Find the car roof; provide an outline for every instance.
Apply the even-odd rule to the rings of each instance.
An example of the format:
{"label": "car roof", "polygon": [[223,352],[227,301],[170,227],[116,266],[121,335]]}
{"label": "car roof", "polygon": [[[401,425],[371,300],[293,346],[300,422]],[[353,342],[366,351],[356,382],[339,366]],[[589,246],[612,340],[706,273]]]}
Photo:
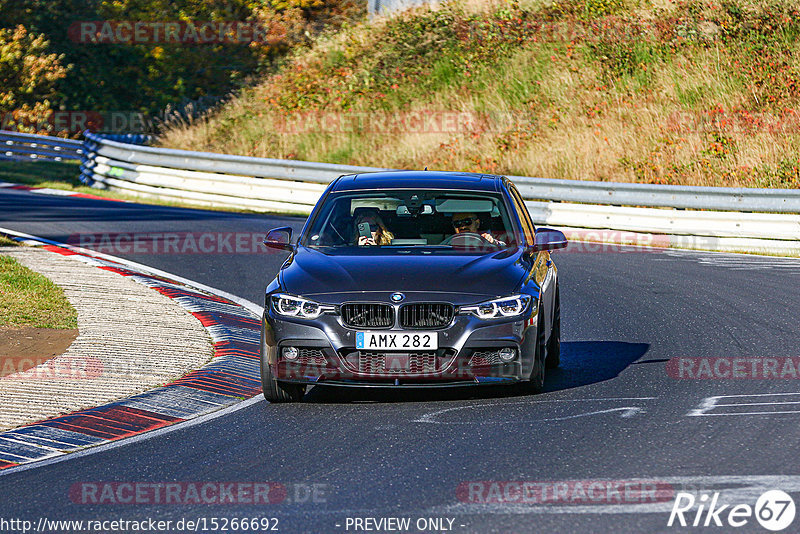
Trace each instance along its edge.
{"label": "car roof", "polygon": [[432,189],[445,189],[487,191],[497,192],[501,190],[502,176],[474,173],[434,171],[381,171],[375,172],[354,174],[340,177],[332,188],[332,192],[359,190],[409,188]]}

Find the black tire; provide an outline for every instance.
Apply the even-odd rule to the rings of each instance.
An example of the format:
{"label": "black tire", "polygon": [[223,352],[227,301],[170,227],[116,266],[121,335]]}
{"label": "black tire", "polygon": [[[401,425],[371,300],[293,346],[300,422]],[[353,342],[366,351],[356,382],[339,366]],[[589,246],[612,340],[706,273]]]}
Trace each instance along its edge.
{"label": "black tire", "polygon": [[280,382],[274,379],[270,368],[265,358],[261,358],[261,376],[263,393],[266,400],[273,403],[299,402],[305,394],[306,385],[302,384],[297,384]]}
{"label": "black tire", "polygon": [[547,344],[545,366],[548,369],[556,369],[560,364],[560,349],[561,345],[560,341],[561,327],[560,304],[560,298],[558,286],[556,286],[556,291],[553,316],[553,327]]}
{"label": "black tire", "polygon": [[535,394],[539,393],[544,389],[545,373],[545,349],[543,321],[538,321],[537,328],[537,340],[533,366],[529,380],[526,385],[527,392]]}

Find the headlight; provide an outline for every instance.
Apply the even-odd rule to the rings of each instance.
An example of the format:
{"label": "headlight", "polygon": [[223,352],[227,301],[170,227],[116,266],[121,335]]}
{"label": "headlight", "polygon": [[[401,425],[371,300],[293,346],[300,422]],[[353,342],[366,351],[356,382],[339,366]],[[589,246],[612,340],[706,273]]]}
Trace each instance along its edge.
{"label": "headlight", "polygon": [[513,296],[501,298],[470,306],[464,306],[460,308],[460,313],[473,315],[485,320],[499,318],[521,316],[526,310],[532,299],[530,295],[516,295]]}
{"label": "headlight", "polygon": [[322,305],[313,301],[299,297],[282,294],[276,294],[271,297],[273,310],[280,315],[291,317],[298,317],[308,319],[314,319],[325,313],[335,311],[335,306]]}

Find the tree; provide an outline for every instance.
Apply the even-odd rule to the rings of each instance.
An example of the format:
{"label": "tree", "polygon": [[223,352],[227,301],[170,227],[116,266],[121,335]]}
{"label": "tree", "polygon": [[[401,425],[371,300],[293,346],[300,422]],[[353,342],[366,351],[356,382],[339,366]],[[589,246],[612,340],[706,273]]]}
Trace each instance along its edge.
{"label": "tree", "polygon": [[47,123],[51,108],[50,99],[55,95],[55,83],[66,76],[67,69],[60,64],[64,56],[49,52],[49,43],[44,36],[31,34],[22,24],[12,29],[0,29],[0,113],[2,113],[2,127],[6,129],[13,128],[25,131],[41,131]]}

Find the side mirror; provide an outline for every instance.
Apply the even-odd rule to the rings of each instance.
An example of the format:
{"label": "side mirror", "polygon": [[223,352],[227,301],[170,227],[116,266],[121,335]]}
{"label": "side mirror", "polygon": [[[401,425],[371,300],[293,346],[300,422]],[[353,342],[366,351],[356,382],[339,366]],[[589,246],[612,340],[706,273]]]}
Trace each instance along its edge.
{"label": "side mirror", "polygon": [[269,230],[263,243],[266,247],[282,250],[292,251],[296,248],[291,243],[292,231],[293,231],[291,227],[282,227],[270,230]]}
{"label": "side mirror", "polygon": [[547,250],[554,250],[567,247],[568,242],[563,232],[548,228],[540,227],[542,228],[537,228],[535,235],[535,242],[532,248],[532,251],[537,252]]}

